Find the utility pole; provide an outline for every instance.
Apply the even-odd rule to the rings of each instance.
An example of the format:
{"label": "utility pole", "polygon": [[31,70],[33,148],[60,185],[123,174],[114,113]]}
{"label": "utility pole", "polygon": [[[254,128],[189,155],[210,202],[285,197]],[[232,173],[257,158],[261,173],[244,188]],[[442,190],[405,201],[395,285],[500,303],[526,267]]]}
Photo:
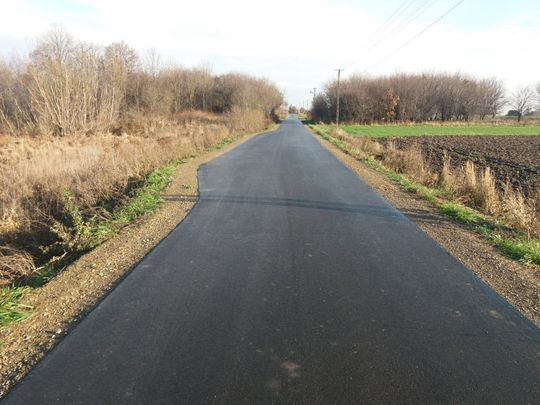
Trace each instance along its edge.
{"label": "utility pole", "polygon": [[340,76],[342,71],[344,71],[344,69],[340,69],[336,69],[337,73],[338,71],[337,78],[337,88],[336,115],[336,127],[340,128],[339,127],[339,117],[340,97]]}
{"label": "utility pole", "polygon": [[312,88],[314,89],[310,90],[310,93],[313,94],[313,102],[316,96],[316,92],[317,88]]}

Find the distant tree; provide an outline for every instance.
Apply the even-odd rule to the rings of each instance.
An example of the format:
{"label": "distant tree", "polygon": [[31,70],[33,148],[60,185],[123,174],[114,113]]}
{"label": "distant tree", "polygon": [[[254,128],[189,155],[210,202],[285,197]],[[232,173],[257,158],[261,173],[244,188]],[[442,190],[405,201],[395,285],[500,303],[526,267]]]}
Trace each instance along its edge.
{"label": "distant tree", "polygon": [[322,94],[317,94],[314,98],[312,105],[311,112],[312,116],[312,120],[317,122],[321,121],[325,121],[329,120],[329,106],[325,96]]}
{"label": "distant tree", "polygon": [[400,97],[394,94],[392,90],[388,89],[385,95],[385,115],[387,120],[392,121],[396,118],[398,112]]}
{"label": "distant tree", "polygon": [[510,103],[511,108],[517,112],[518,122],[520,122],[523,115],[527,114],[533,109],[534,103],[535,95],[531,87],[526,86],[519,88],[513,92],[510,98]]}
{"label": "distant tree", "polygon": [[479,82],[477,88],[477,104],[479,117],[483,120],[486,116],[490,115],[493,117],[500,112],[505,102],[504,91],[504,85],[500,80],[493,78],[489,79],[484,79]]}
{"label": "distant tree", "polygon": [[298,114],[298,108],[296,106],[292,105],[290,105],[289,108],[289,114]]}

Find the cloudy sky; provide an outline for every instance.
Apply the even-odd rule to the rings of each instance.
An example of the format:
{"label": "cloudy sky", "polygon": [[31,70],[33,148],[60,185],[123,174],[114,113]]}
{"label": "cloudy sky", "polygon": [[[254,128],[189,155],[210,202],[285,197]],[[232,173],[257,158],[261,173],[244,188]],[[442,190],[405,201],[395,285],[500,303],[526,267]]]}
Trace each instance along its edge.
{"label": "cloudy sky", "polygon": [[[270,1],[242,0],[175,0],[2,0],[0,7],[0,55],[9,56],[15,52],[23,55],[32,45],[35,37],[45,32],[53,25],[60,25],[78,39],[103,44],[123,40],[142,52],[151,47],[158,49],[164,59],[190,66],[204,62],[212,65],[215,72],[240,71],[269,78],[278,84],[290,102],[300,105],[310,99],[309,90],[333,78],[335,68],[346,68],[345,74],[364,72],[373,75],[397,72],[411,72],[428,70],[465,72],[478,76],[495,76],[504,80],[508,89],[540,81],[540,0],[465,0],[447,16],[401,50],[395,52],[456,4],[458,0],[279,0]],[[390,25],[383,25],[397,11],[397,17]]]}

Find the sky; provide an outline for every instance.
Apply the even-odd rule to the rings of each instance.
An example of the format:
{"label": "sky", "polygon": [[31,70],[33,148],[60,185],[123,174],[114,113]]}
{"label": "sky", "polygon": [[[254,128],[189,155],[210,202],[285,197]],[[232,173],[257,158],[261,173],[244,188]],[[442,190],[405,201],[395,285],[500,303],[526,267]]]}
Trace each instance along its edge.
{"label": "sky", "polygon": [[[266,77],[278,84],[289,102],[298,106],[307,106],[312,96],[311,88],[321,89],[325,83],[334,78],[336,68],[344,68],[343,76],[360,73],[374,76],[399,72],[441,71],[466,73],[479,77],[496,77],[503,80],[509,93],[521,85],[533,85],[540,81],[540,1],[536,0],[465,0],[445,17],[417,38],[412,39],[454,6],[459,0],[275,0],[271,1],[243,0],[155,0],[149,1],[127,0],[0,0],[0,56],[25,55],[35,42],[36,37],[45,33],[53,26],[61,26],[78,39],[104,45],[123,40],[142,53],[149,48],[157,49],[164,60],[187,66],[210,64],[216,74],[235,71]],[[397,12],[399,16],[390,24],[383,25]]]}

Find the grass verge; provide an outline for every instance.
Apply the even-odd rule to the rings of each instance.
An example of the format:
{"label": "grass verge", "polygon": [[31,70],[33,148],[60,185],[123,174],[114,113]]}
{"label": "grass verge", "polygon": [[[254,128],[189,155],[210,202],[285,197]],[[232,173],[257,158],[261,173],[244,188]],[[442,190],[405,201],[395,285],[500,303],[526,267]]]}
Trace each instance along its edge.
{"label": "grass verge", "polygon": [[540,265],[540,240],[533,238],[528,239],[525,235],[490,217],[460,203],[446,198],[444,191],[438,188],[424,185],[411,180],[402,174],[386,167],[374,157],[368,155],[357,157],[346,142],[332,137],[324,126],[318,125],[311,125],[312,130],[317,134],[344,152],[354,157],[371,168],[383,174],[402,189],[415,194],[434,205],[441,213],[464,225],[490,242],[500,252],[513,259],[529,265]]}

